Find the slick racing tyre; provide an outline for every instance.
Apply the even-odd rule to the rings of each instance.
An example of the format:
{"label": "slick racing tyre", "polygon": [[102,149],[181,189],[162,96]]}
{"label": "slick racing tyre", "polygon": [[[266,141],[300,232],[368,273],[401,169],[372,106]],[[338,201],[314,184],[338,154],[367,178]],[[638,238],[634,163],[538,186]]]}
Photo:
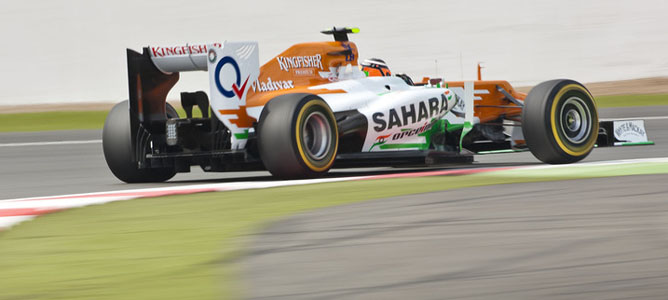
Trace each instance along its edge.
{"label": "slick racing tyre", "polygon": [[[129,102],[126,100],[115,105],[107,116],[103,130],[103,150],[106,162],[112,173],[119,179],[128,183],[155,182],[163,182],[173,177],[176,173],[173,168],[153,168],[139,169],[137,163],[133,161],[133,156],[134,148],[131,141],[131,128],[129,112]],[[170,104],[166,103],[167,118],[178,117],[176,111]],[[149,149],[144,149],[144,153],[148,153]]]}
{"label": "slick racing tyre", "polygon": [[559,79],[541,83],[532,89],[526,98],[522,114],[522,130],[527,145],[534,156],[545,163],[556,164],[572,163],[583,159],[591,152],[597,139],[599,123],[595,102],[588,90],[581,84],[572,80]]}
{"label": "slick racing tyre", "polygon": [[331,167],[336,157],[338,145],[338,131],[335,117],[327,103],[317,96],[306,94],[289,94],[276,97],[267,103],[260,117],[258,124],[258,146],[261,158],[266,168],[276,177],[289,179],[298,178],[310,178],[324,175]]}

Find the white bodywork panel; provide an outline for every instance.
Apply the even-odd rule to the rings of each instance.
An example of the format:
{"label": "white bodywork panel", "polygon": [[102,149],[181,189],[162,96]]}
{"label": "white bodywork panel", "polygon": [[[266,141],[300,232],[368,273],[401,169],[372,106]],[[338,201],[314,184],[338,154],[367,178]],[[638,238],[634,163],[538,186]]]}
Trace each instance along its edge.
{"label": "white bodywork panel", "polygon": [[368,124],[367,132],[362,151],[392,151],[428,149],[431,131],[434,125],[446,115],[457,103],[459,98],[448,89],[416,86],[410,86],[401,79],[396,77],[370,77],[359,79],[342,81],[312,87],[312,89],[322,89],[343,90],[347,93],[318,95],[328,103],[334,112],[350,110],[357,110],[367,118]]}
{"label": "white bodywork panel", "polygon": [[201,71],[207,71],[207,56],[209,51],[212,47],[221,48],[223,44],[217,43],[213,43],[211,44],[190,44],[174,46],[150,46],[148,47],[152,62],[162,72],[168,74],[173,72],[192,71],[200,70]]}
{"label": "white bodywork panel", "polygon": [[213,111],[216,115],[232,133],[232,149],[244,149],[249,128],[248,120],[242,120],[243,116],[248,118],[246,111],[246,98],[251,85],[259,77],[259,52],[257,42],[225,42],[222,48],[209,45],[208,62],[208,69],[210,85],[210,104]]}
{"label": "white bodywork panel", "polygon": [[[463,124],[467,121],[471,122],[471,124],[476,124],[480,123],[479,118],[474,116],[474,111],[475,101],[479,101],[483,98],[477,95],[485,94],[489,94],[489,91],[485,89],[476,90],[473,82],[471,82],[470,90],[474,92],[467,95],[465,88],[459,87],[454,87],[448,88],[464,101],[459,101],[450,114],[446,115],[445,119],[451,124]],[[466,118],[462,116],[467,116]]]}

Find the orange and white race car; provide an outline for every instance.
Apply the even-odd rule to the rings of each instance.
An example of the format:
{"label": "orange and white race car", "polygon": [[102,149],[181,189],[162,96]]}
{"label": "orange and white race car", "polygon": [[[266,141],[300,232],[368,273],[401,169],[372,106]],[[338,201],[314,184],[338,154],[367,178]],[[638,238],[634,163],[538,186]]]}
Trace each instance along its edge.
{"label": "orange and white race car", "polygon": [[[406,75],[393,75],[381,59],[371,59],[358,64],[358,47],[347,39],[349,34],[359,32],[356,28],[335,28],[321,32],[333,36],[335,40],[295,44],[260,67],[257,42],[231,42],[164,47],[145,47],[142,54],[127,49],[129,100],[117,104],[108,115],[103,132],[103,148],[107,164],[116,177],[125,182],[154,182],[167,180],[179,172],[188,172],[194,164],[206,171],[266,170],[281,178],[319,177],[334,167],[393,166],[406,164],[417,165],[473,161],[473,154],[499,150],[528,149],[541,161],[555,164],[576,162],[587,156],[598,141],[599,145],[615,144],[610,129],[600,127],[595,102],[586,88],[576,81],[561,79],[544,82],[533,88],[528,95],[518,92],[506,81],[484,81],[452,82],[426,78],[416,84]],[[210,91],[182,92],[180,101],[187,115],[181,118],[165,98],[183,71],[205,71],[209,73]],[[202,116],[192,113],[197,106]]]}

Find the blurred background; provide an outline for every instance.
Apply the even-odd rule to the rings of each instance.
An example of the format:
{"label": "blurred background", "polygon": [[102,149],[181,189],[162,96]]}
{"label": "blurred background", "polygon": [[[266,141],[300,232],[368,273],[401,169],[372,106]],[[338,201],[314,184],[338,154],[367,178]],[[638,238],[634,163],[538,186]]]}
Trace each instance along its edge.
{"label": "blurred background", "polygon": [[[260,60],[264,63],[294,43],[331,39],[318,31],[333,26],[358,26],[362,32],[352,37],[360,49],[360,58],[378,57],[387,60],[394,73],[405,73],[418,78],[424,75],[439,76],[454,80],[476,78],[476,62],[484,62],[483,79],[506,79],[515,85],[523,86],[558,77],[566,77],[585,82],[627,79],[668,75],[668,0],[572,0],[550,1],[521,0],[433,1],[350,1],[315,1],[309,0],[281,1],[262,0],[258,1],[160,0],[134,1],[70,0],[36,1],[7,1],[0,12],[0,34],[3,44],[0,48],[0,105],[83,102],[116,102],[127,98],[125,48],[139,49],[148,45],[176,45],[199,42],[204,43],[228,40],[258,40],[260,47]],[[207,75],[203,72],[183,75],[169,98],[176,99],[179,91],[208,90]]]}

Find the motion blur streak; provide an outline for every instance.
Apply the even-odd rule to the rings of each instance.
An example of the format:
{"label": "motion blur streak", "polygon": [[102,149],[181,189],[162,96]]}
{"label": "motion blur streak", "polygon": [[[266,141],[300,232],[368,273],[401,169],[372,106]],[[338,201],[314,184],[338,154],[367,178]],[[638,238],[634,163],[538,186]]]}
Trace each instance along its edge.
{"label": "motion blur streak", "polygon": [[100,140],[83,140],[81,141],[67,141],[45,142],[40,142],[18,143],[4,143],[0,144],[0,147],[25,147],[42,146],[65,145],[89,144],[97,144],[103,142]]}
{"label": "motion blur streak", "polygon": [[506,167],[480,168],[471,168],[447,170],[426,171],[379,175],[299,180],[273,181],[241,182],[206,184],[118,191],[57,196],[14,199],[0,201],[0,230],[7,228],[36,216],[69,208],[149,197],[156,197],[173,195],[253,189],[346,181],[433,176],[464,175],[518,169],[522,169],[528,171],[538,169],[586,168],[592,166],[621,165],[639,163],[668,163],[668,157],[663,158],[652,158],[594,162],[571,165],[510,166]]}

